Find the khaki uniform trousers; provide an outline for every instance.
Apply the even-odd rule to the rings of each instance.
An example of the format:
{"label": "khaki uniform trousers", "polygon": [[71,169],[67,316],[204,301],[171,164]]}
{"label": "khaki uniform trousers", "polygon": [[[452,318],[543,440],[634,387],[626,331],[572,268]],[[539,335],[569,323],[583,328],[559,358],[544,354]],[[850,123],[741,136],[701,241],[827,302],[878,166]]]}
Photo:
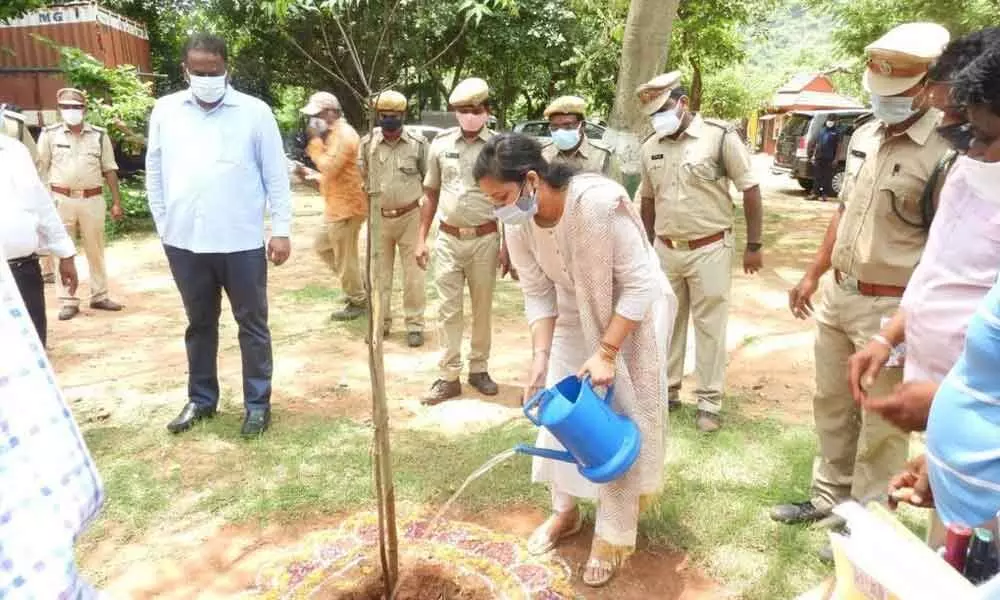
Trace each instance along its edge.
{"label": "khaki uniform trousers", "polygon": [[[814,399],[814,415],[819,444],[819,455],[814,464],[812,501],[818,507],[824,509],[851,498],[860,500],[887,490],[889,480],[901,470],[907,459],[909,436],[875,414],[861,410],[854,401],[847,378],[848,358],[881,331],[881,319],[895,314],[899,304],[899,298],[862,296],[858,291],[856,279],[845,277],[839,285],[831,278],[824,281],[821,300],[815,315],[818,327],[815,344],[816,392]],[[884,368],[868,393],[875,396],[887,396],[902,379],[902,368]]]}
{"label": "khaki uniform trousers", "polygon": [[[90,300],[96,302],[106,299],[108,295],[107,278],[105,259],[105,234],[106,204],[103,196],[96,196],[88,198],[75,198],[54,193],[58,213],[70,237],[75,240],[79,237],[82,248],[88,264],[89,272]],[[78,307],[81,301],[76,294],[72,294],[62,285],[61,278],[57,278],[59,295],[62,306]]]}
{"label": "khaki uniform trousers", "polygon": [[364,305],[366,297],[359,264],[359,240],[360,230],[366,219],[363,215],[338,221],[327,222],[316,237],[315,249],[320,257],[340,281],[341,288],[346,301],[355,305]]}
{"label": "khaki uniform trousers", "polygon": [[726,336],[732,275],[733,250],[731,237],[728,233],[724,240],[693,250],[669,248],[657,238],[655,245],[662,267],[678,300],[678,307],[668,359],[669,399],[677,401],[682,384],[689,317],[694,317],[697,387],[695,391],[699,409],[715,414],[721,412],[727,359],[726,348]]}
{"label": "khaki uniform trousers", "polygon": [[440,303],[439,312],[442,355],[439,364],[442,379],[446,381],[458,381],[462,368],[461,345],[464,327],[463,292],[467,281],[471,300],[472,320],[471,350],[469,356],[469,374],[487,372],[492,339],[492,304],[497,275],[500,234],[494,233],[477,238],[461,239],[444,232],[438,232],[434,253],[436,284]]}
{"label": "khaki uniform trousers", "polygon": [[426,301],[425,290],[425,273],[416,262],[415,251],[420,221],[420,209],[415,209],[402,216],[393,218],[382,217],[382,239],[381,254],[383,263],[380,269],[383,287],[383,305],[385,312],[384,325],[388,327],[392,320],[391,301],[396,250],[398,249],[403,275],[403,302],[406,328],[408,332],[423,332]]}

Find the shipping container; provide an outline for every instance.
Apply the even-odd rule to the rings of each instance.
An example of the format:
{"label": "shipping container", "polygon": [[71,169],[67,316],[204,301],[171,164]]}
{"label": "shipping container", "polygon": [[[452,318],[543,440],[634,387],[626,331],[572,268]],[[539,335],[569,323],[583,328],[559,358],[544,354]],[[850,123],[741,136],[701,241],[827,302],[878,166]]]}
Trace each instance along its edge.
{"label": "shipping container", "polygon": [[143,75],[152,72],[148,34],[144,25],[116,14],[91,2],[75,2],[50,6],[33,11],[20,18],[0,23],[0,103],[11,103],[20,107],[31,126],[40,127],[57,121],[55,95],[57,90],[67,85],[59,69],[59,52],[34,36],[40,36],[59,45],[76,47],[92,55],[107,66],[132,65]]}

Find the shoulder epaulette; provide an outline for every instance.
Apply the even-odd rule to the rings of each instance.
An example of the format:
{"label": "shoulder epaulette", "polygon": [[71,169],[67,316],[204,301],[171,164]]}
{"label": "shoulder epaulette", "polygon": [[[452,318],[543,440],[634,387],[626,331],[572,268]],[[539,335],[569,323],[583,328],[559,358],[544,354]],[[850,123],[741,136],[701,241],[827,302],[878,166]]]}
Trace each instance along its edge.
{"label": "shoulder epaulette", "polygon": [[405,126],[403,131],[404,135],[418,143],[428,143],[427,138],[423,135]]}
{"label": "shoulder epaulette", "polygon": [[4,117],[24,123],[26,122],[25,117],[19,113],[14,112],[10,111],[4,111],[3,113]]}
{"label": "shoulder epaulette", "polygon": [[601,140],[594,140],[588,138],[589,143],[598,149],[608,153],[613,153],[612,148]]}
{"label": "shoulder epaulette", "polygon": [[710,125],[717,128],[723,129],[727,133],[736,131],[736,128],[730,123],[722,120],[705,118],[703,121],[705,124]]}

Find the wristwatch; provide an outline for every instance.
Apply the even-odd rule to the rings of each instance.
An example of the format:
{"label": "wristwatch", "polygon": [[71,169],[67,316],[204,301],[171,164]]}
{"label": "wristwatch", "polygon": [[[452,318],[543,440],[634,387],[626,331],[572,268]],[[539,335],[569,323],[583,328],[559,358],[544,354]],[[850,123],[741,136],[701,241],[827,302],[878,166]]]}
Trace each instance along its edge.
{"label": "wristwatch", "polygon": [[759,242],[747,242],[746,249],[751,252],[758,252],[763,248],[763,244]]}

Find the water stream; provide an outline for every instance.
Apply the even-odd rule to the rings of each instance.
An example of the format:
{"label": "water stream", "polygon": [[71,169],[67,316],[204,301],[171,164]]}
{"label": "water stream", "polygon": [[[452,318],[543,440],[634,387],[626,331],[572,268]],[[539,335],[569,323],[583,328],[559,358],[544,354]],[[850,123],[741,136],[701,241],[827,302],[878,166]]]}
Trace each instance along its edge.
{"label": "water stream", "polygon": [[[422,537],[429,537],[434,531],[441,520],[446,514],[455,502],[470,485],[493,469],[511,458],[517,454],[516,448],[511,448],[496,455],[488,460],[481,466],[470,474],[458,489],[444,504],[441,508],[430,521]],[[397,592],[403,582],[401,577],[396,583],[391,595],[389,596],[390,600],[394,600]]]}

